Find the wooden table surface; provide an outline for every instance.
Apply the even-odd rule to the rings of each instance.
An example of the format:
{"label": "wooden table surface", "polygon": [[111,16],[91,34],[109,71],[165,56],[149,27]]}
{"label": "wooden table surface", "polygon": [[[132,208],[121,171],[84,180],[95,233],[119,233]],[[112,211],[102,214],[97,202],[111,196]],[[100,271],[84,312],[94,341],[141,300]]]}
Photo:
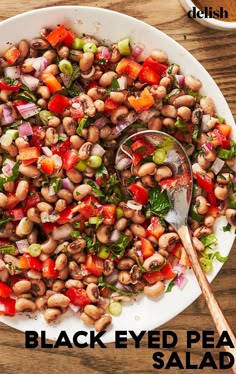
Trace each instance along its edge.
{"label": "wooden table surface", "polygon": [[[22,0],[17,2],[13,0],[0,0],[0,21],[20,13],[37,8],[59,5],[87,5],[105,8],[125,13],[148,23],[164,32],[181,44],[199,60],[212,76],[222,91],[234,116],[236,118],[236,33],[210,30],[187,18],[185,13],[177,0],[170,0],[166,1],[160,0],[113,0],[100,0],[88,1],[80,0],[80,2],[54,0]],[[29,350],[25,348],[24,334],[0,323],[0,374],[14,374],[18,373],[27,374],[53,374],[70,372],[70,374],[94,374],[99,373],[106,374],[147,373],[164,372],[164,370],[154,370],[152,356],[157,349],[147,349],[147,334],[144,339],[140,349],[135,349],[134,343],[130,343],[128,349],[115,349],[113,344],[109,344],[107,349],[95,348],[80,349],[76,348],[42,349],[38,348]],[[183,312],[157,330],[173,330],[179,337],[178,352],[184,364],[186,340],[186,330],[215,330],[203,297],[199,297],[196,301]],[[212,283],[213,289],[225,314],[235,334],[236,332],[236,244],[229,255],[229,261],[225,264],[217,277]],[[191,351],[193,363],[200,363],[205,351],[199,343]],[[212,349],[213,355],[218,363],[219,349]],[[194,373],[199,371],[190,369],[181,371],[187,373]],[[161,350],[167,358],[170,354],[170,350]],[[229,370],[214,370],[215,373],[232,372]],[[178,373],[178,369],[170,369],[170,373]]]}

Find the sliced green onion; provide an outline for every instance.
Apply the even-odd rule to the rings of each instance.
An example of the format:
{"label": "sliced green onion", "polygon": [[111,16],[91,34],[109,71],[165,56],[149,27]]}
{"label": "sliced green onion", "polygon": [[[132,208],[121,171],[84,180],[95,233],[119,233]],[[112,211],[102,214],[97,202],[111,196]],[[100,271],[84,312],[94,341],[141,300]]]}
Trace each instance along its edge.
{"label": "sliced green onion", "polygon": [[73,69],[72,65],[70,61],[66,59],[64,59],[60,61],[58,65],[61,72],[64,74],[68,75],[72,75],[73,71]]}
{"label": "sliced green onion", "polygon": [[74,49],[78,50],[82,50],[85,43],[83,39],[77,38],[75,38],[71,45],[71,48]]}
{"label": "sliced green onion", "polygon": [[122,306],[120,302],[114,302],[116,301],[112,302],[111,302],[108,308],[109,312],[114,316],[119,316],[121,314],[122,310]]}
{"label": "sliced green onion", "polygon": [[157,164],[162,164],[165,160],[166,156],[166,152],[165,150],[161,148],[162,149],[158,149],[154,152],[153,157],[153,161]]}
{"label": "sliced green onion", "polygon": [[217,153],[217,157],[218,157],[224,160],[228,160],[232,158],[233,157],[233,153],[231,149],[229,150],[223,149],[219,149]]}
{"label": "sliced green onion", "polygon": [[48,125],[49,118],[50,119],[53,115],[53,113],[47,110],[43,110],[39,112],[39,117],[42,122],[44,125]]}
{"label": "sliced green onion", "polygon": [[11,136],[13,140],[17,139],[19,136],[19,131],[15,129],[8,129],[6,132],[6,134]]}
{"label": "sliced green onion", "polygon": [[109,247],[108,247],[105,245],[101,245],[99,250],[97,254],[97,256],[104,260],[107,259],[110,253]]}
{"label": "sliced green onion", "polygon": [[204,257],[201,257],[200,260],[200,262],[202,266],[204,271],[207,272],[207,273],[212,271],[213,269],[213,267],[212,260],[208,259]]}
{"label": "sliced green onion", "polygon": [[34,257],[38,257],[41,253],[41,245],[39,244],[33,243],[35,244],[31,244],[28,248],[28,251],[30,255]]}
{"label": "sliced green onion", "polygon": [[95,54],[97,51],[97,47],[94,43],[88,42],[84,44],[83,49],[84,52],[91,52]]}
{"label": "sliced green onion", "polygon": [[129,38],[125,38],[125,39],[119,41],[118,44],[118,49],[121,55],[122,55],[126,56],[131,54],[130,43],[130,42]]}
{"label": "sliced green onion", "polygon": [[82,160],[80,160],[74,167],[75,169],[81,172],[84,172],[86,170],[87,166],[86,161]]}
{"label": "sliced green onion", "polygon": [[229,203],[229,207],[232,209],[236,209],[236,196],[232,198]]}
{"label": "sliced green onion", "polygon": [[5,245],[0,247],[0,252],[4,252],[4,254],[7,254],[14,255],[16,251],[16,247],[13,245]]}
{"label": "sliced green onion", "polygon": [[120,218],[124,217],[124,212],[122,208],[121,207],[117,207],[116,210],[116,219],[120,219]]}
{"label": "sliced green onion", "polygon": [[192,205],[190,208],[190,213],[189,213],[192,219],[198,222],[202,222],[204,217],[204,215],[199,214],[196,209],[196,205]]}
{"label": "sliced green onion", "polygon": [[75,231],[71,232],[71,235],[72,239],[76,239],[77,238],[81,235],[80,231]]}
{"label": "sliced green onion", "polygon": [[216,234],[209,234],[209,235],[201,237],[200,240],[203,243],[204,247],[209,247],[213,245],[216,245],[217,243],[217,239],[215,235]]}
{"label": "sliced green onion", "polygon": [[221,117],[223,116],[218,115],[216,116],[220,124],[226,123],[225,122],[225,118]]}
{"label": "sliced green onion", "polygon": [[102,158],[99,156],[93,155],[89,157],[86,162],[87,166],[88,166],[93,169],[98,169],[102,164]]}
{"label": "sliced green onion", "polygon": [[92,224],[96,225],[98,223],[99,219],[99,217],[95,216],[91,217],[90,216],[88,220],[89,224]]}

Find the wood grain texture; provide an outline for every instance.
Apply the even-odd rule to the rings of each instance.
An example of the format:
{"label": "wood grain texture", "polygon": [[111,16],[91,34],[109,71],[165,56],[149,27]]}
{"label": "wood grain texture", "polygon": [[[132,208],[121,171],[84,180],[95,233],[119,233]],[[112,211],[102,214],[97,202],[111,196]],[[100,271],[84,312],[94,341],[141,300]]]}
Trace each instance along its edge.
{"label": "wood grain texture", "polygon": [[[164,32],[182,45],[197,58],[213,77],[224,95],[234,116],[236,117],[236,32],[221,32],[208,29],[187,18],[185,13],[177,0],[170,0],[166,1],[160,0],[124,0],[106,0],[88,1],[80,0],[80,2],[56,0],[33,0],[29,1],[0,0],[0,21],[28,10],[57,5],[83,5],[101,7],[125,13],[150,24]],[[135,349],[133,341],[128,342],[128,349],[115,349],[113,344],[107,344],[108,348],[104,349],[97,347],[93,349],[64,348],[54,349],[25,349],[24,334],[0,323],[0,374],[57,374],[61,373],[80,374],[109,374],[113,373],[124,374],[165,372],[165,370],[154,370],[152,356],[159,349],[147,349],[148,339],[146,334],[144,338],[140,349]],[[211,330],[215,331],[215,338],[217,342],[217,334],[203,298],[199,297],[196,301],[183,312],[157,330],[173,330],[178,336],[177,350],[184,363],[186,345],[186,330]],[[236,320],[235,316],[236,304],[236,244],[229,255],[229,260],[224,266],[212,284],[213,290],[235,334],[236,332]],[[200,363],[205,350],[197,343],[192,350],[192,359],[194,363]],[[214,370],[214,373],[230,373],[230,370]],[[185,373],[196,373],[200,370],[181,370]],[[166,372],[175,374],[179,373],[179,369],[173,369]],[[214,358],[218,357],[219,349],[213,349]],[[161,350],[168,358],[170,354],[170,350]],[[206,373],[212,371],[204,369]]]}

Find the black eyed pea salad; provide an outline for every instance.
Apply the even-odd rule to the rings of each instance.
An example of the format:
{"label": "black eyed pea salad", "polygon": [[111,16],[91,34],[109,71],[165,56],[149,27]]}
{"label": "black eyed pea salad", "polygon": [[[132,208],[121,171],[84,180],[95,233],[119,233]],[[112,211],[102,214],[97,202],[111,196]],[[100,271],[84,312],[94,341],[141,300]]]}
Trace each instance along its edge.
{"label": "black eyed pea salad", "polygon": [[[87,325],[92,326],[99,332],[112,323],[112,317],[122,313],[122,303],[134,301],[139,292],[150,298],[157,298],[176,287],[183,289],[187,282],[186,271],[190,264],[179,237],[163,218],[171,207],[164,188],[173,182],[172,167],[164,162],[170,144],[163,144],[156,149],[144,139],[138,137],[127,145],[133,159],[122,158],[115,166],[115,155],[121,140],[144,129],[160,130],[172,135],[182,143],[191,159],[194,178],[194,189],[189,217],[193,243],[199,254],[200,261],[206,273],[212,271],[215,259],[222,262],[226,261],[215,248],[217,239],[212,229],[216,218],[224,214],[229,222],[224,228],[225,232],[236,226],[235,156],[236,144],[231,138],[231,126],[217,113],[211,97],[200,95],[201,82],[191,75],[183,75],[180,66],[170,62],[164,51],[154,49],[148,57],[142,58],[144,47],[138,44],[132,48],[128,37],[108,47],[92,36],[79,34],[62,24],[54,29],[44,28],[33,40],[22,40],[8,48],[0,57],[0,288],[0,314],[10,316],[27,311],[42,311],[46,322],[50,323],[70,309]],[[115,168],[120,171],[130,193],[128,198],[122,192]]]}

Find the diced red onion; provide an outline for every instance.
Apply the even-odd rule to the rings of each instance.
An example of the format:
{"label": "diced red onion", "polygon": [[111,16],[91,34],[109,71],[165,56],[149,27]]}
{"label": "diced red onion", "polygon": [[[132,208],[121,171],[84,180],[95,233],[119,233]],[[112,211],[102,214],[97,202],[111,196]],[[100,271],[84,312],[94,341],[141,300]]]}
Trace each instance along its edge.
{"label": "diced red onion", "polygon": [[125,285],[121,283],[118,281],[115,285],[115,287],[119,289],[119,290],[126,291],[130,292],[131,291],[131,287],[127,285]]}
{"label": "diced red onion", "polygon": [[102,116],[96,120],[95,121],[93,124],[95,126],[100,129],[105,126],[108,122],[108,118],[104,116]]}
{"label": "diced red onion", "polygon": [[213,148],[213,147],[212,143],[208,142],[206,142],[205,145],[208,149],[208,150],[212,150]]}
{"label": "diced red onion", "polygon": [[219,158],[217,157],[211,166],[211,172],[212,170],[215,175],[216,175],[220,172],[223,167],[225,162]]}
{"label": "diced red onion", "polygon": [[126,169],[130,164],[131,166],[132,160],[130,158],[126,157],[123,158],[118,161],[116,166],[118,170],[122,170]]}
{"label": "diced red onion", "polygon": [[23,240],[16,241],[16,245],[18,249],[21,254],[27,252],[28,246],[29,248],[29,243],[27,239],[21,239]]}
{"label": "diced red onion", "polygon": [[110,59],[112,54],[111,54],[110,50],[106,47],[102,47],[101,51],[99,52],[101,57],[106,60],[109,60]]}
{"label": "diced red onion", "polygon": [[139,211],[142,210],[142,205],[133,200],[128,200],[126,204],[129,208],[135,210]]}
{"label": "diced red onion", "polygon": [[29,136],[33,135],[33,131],[30,123],[28,122],[26,122],[22,124],[18,127],[19,133],[19,135],[20,137]]}
{"label": "diced red onion", "polygon": [[98,156],[103,157],[103,156],[105,153],[106,152],[103,147],[102,147],[98,144],[94,144],[92,148],[90,153],[91,155],[95,155]]}
{"label": "diced red onion", "polygon": [[85,79],[91,78],[94,74],[95,72],[95,68],[93,65],[89,73],[81,73],[81,77]]}
{"label": "diced red onion", "polygon": [[183,273],[185,271],[185,267],[179,263],[179,260],[173,267],[173,271],[178,273],[179,274]]}
{"label": "diced red onion", "polygon": [[8,177],[12,175],[12,168],[14,167],[15,163],[13,160],[7,159],[6,159],[4,163],[4,166],[2,167],[2,171],[5,177]]}
{"label": "diced red onion", "polygon": [[16,107],[21,116],[25,119],[26,119],[35,115],[38,114],[39,110],[37,107],[34,103],[29,103],[25,104],[19,105]]}
{"label": "diced red onion", "polygon": [[132,53],[132,57],[134,57],[136,59],[140,56],[144,49],[144,46],[141,44],[137,44],[137,45],[133,47]]}
{"label": "diced red onion", "polygon": [[41,148],[44,155],[48,157],[52,157],[53,154],[52,153],[51,149],[49,147],[45,146],[44,146]]}
{"label": "diced red onion", "polygon": [[127,89],[128,81],[127,82],[127,78],[126,76],[122,76],[117,79],[119,85],[119,89],[122,90],[123,90]]}
{"label": "diced red onion", "polygon": [[182,272],[175,281],[175,284],[182,290],[184,289],[188,282],[188,279]]}
{"label": "diced red onion", "polygon": [[23,84],[24,84],[32,91],[36,90],[36,89],[39,85],[39,79],[29,74],[21,74],[20,79]]}
{"label": "diced red onion", "polygon": [[74,229],[72,225],[68,223],[61,225],[58,227],[54,227],[53,229],[52,236],[54,240],[65,240],[70,238],[72,231],[74,231]]}
{"label": "diced red onion", "polygon": [[67,86],[69,83],[71,79],[71,75],[66,74],[62,73],[61,72],[60,76],[62,80],[64,85]]}
{"label": "diced red onion", "polygon": [[185,84],[185,76],[183,75],[175,75],[176,80],[178,85],[178,87],[183,88]]}
{"label": "diced red onion", "polygon": [[63,179],[62,180],[62,186],[65,190],[66,189],[70,191],[73,191],[75,188],[74,184],[73,184],[69,178],[65,178]]}
{"label": "diced red onion", "polygon": [[35,72],[34,76],[38,78],[42,72],[48,65],[48,60],[43,56],[39,56],[41,57],[34,58],[32,65],[35,70]]}
{"label": "diced red onion", "polygon": [[119,239],[120,235],[120,231],[116,229],[111,233],[110,240],[110,241],[115,242]]}
{"label": "diced red onion", "polygon": [[48,194],[48,196],[54,196],[56,193],[54,188],[53,185],[49,185]]}
{"label": "diced red onion", "polygon": [[227,166],[232,170],[232,171],[236,173],[236,159],[235,157],[235,161],[234,165]]}
{"label": "diced red onion", "polygon": [[5,125],[13,123],[15,119],[13,115],[12,108],[6,104],[1,104],[3,105],[0,105],[3,110],[2,114],[1,123],[3,125]]}
{"label": "diced red onion", "polygon": [[5,77],[7,77],[13,79],[17,79],[19,78],[21,73],[20,68],[19,66],[8,66],[10,67],[5,67],[4,69],[4,73]]}
{"label": "diced red onion", "polygon": [[109,276],[104,277],[105,282],[111,284],[115,284],[117,282],[118,278],[118,273],[117,269],[114,269],[111,274],[107,275]]}
{"label": "diced red onion", "polygon": [[204,114],[202,117],[201,124],[201,131],[204,132],[208,132],[209,130],[208,123],[211,118],[212,117],[208,114]]}
{"label": "diced red onion", "polygon": [[80,306],[75,305],[71,303],[70,302],[69,307],[73,312],[78,313],[79,309],[80,311]]}

